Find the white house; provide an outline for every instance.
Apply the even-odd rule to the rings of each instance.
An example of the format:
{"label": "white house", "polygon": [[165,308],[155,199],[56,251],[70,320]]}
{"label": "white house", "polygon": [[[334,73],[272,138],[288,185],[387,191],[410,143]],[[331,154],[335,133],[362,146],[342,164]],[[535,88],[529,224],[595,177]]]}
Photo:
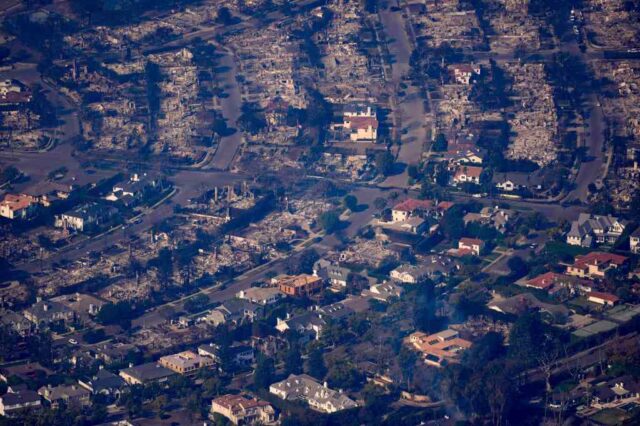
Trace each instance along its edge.
{"label": "white house", "polygon": [[464,183],[469,183],[480,184],[480,178],[483,171],[483,167],[472,166],[468,166],[464,165],[457,168],[453,178],[453,184],[456,185]]}

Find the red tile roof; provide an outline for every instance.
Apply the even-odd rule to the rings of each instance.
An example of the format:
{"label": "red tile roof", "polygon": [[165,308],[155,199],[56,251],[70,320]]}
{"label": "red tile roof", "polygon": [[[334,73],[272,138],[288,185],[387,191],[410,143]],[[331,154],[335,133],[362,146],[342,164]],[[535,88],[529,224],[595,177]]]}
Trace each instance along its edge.
{"label": "red tile roof", "polygon": [[458,242],[468,246],[477,245],[482,246],[484,243],[485,242],[479,239],[470,238],[466,237],[462,237]]}
{"label": "red tile roof", "polygon": [[460,166],[456,171],[456,172],[455,176],[458,177],[464,175],[472,177],[479,178],[484,168],[480,167],[470,166]]}
{"label": "red tile roof", "polygon": [[412,212],[419,209],[429,209],[433,207],[433,202],[430,200],[419,200],[410,198],[400,203],[393,207],[393,210]]}
{"label": "red tile roof", "polygon": [[262,407],[270,405],[268,402],[261,400],[250,398],[245,395],[230,395],[223,395],[219,397],[214,399],[215,403],[230,410],[234,411],[238,408],[246,409],[254,407]]}
{"label": "red tile roof", "polygon": [[28,207],[35,202],[35,198],[31,196],[22,194],[18,195],[14,194],[7,194],[0,204],[5,205],[11,210],[15,212],[23,209]]}
{"label": "red tile roof", "polygon": [[437,209],[446,211],[447,210],[454,206],[455,204],[454,202],[446,201],[442,201],[437,205]]}
{"label": "red tile roof", "polygon": [[374,130],[378,128],[378,120],[374,117],[363,117],[353,116],[351,117],[345,117],[345,122],[351,122],[350,127],[357,129],[367,129],[371,126]]}
{"label": "red tile roof", "polygon": [[582,256],[577,256],[574,263],[573,267],[583,268],[588,265],[603,264],[613,264],[617,266],[621,266],[627,261],[627,257],[610,253],[602,252],[592,252]]}
{"label": "red tile roof", "polygon": [[552,272],[548,272],[541,275],[539,275],[527,281],[526,285],[530,287],[534,287],[539,289],[546,290],[554,285],[556,282],[563,275]]}
{"label": "red tile roof", "polygon": [[596,292],[592,291],[587,294],[588,298],[598,298],[609,302],[616,303],[620,300],[619,297],[616,296],[612,294],[603,292]]}

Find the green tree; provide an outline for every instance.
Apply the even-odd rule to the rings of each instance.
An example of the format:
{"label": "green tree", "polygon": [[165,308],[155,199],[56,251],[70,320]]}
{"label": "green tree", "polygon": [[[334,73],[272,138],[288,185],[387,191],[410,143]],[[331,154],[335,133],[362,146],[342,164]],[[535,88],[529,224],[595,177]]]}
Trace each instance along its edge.
{"label": "green tree", "polygon": [[379,197],[374,200],[374,207],[379,210],[381,210],[385,208],[387,204],[387,203],[386,199]]}
{"label": "green tree", "polygon": [[300,351],[298,345],[294,343],[290,345],[290,347],[286,353],[284,357],[285,369],[287,375],[292,374],[298,374],[302,373],[303,369],[303,363]]}
{"label": "green tree", "polygon": [[198,294],[188,299],[184,303],[184,308],[187,312],[191,313],[195,313],[200,312],[205,309],[205,308],[209,303],[209,299],[207,295],[202,294]]}
{"label": "green tree", "polygon": [[442,133],[438,133],[433,144],[433,151],[438,152],[443,152],[447,150],[448,148],[448,142],[445,135]]}
{"label": "green tree", "polygon": [[327,368],[324,360],[322,348],[317,348],[313,349],[309,355],[307,366],[308,374],[315,378],[319,380],[323,380],[327,373]]}
{"label": "green tree", "polygon": [[269,357],[259,354],[256,367],[254,373],[254,386],[258,389],[268,389],[271,384],[274,380],[275,372],[275,367],[273,359]]}
{"label": "green tree", "polygon": [[508,267],[510,268],[512,277],[516,279],[523,277],[527,274],[529,269],[528,266],[520,256],[514,256],[509,259],[507,263]]}
{"label": "green tree", "polygon": [[224,6],[220,8],[219,9],[217,13],[216,21],[224,25],[231,25],[235,23],[236,22],[236,18],[234,18],[229,8],[225,6]]}
{"label": "green tree", "polygon": [[12,166],[8,166],[2,170],[2,172],[0,175],[0,183],[8,182],[12,181],[20,175],[19,171],[16,167]]}
{"label": "green tree", "polygon": [[343,202],[344,207],[349,210],[354,211],[357,207],[358,206],[358,202],[357,198],[353,195],[348,195],[344,197]]}
{"label": "green tree", "polygon": [[533,365],[540,354],[541,342],[546,341],[545,332],[545,326],[537,312],[530,312],[528,311],[518,317],[511,329],[509,337],[509,348],[508,353],[509,357],[526,365]]}
{"label": "green tree", "polygon": [[377,154],[375,158],[375,162],[378,172],[384,176],[388,176],[392,174],[394,170],[395,160],[392,154],[388,151],[384,151]]}
{"label": "green tree", "polygon": [[320,257],[315,249],[309,249],[302,252],[302,253],[298,258],[290,257],[287,263],[287,272],[294,275],[301,274],[311,274],[315,263]]}
{"label": "green tree", "polygon": [[398,357],[398,362],[400,369],[402,373],[403,380],[405,380],[407,384],[407,387],[410,391],[411,387],[411,381],[412,381],[415,369],[415,366],[417,359],[415,352],[403,345],[400,350]]}
{"label": "green tree", "polygon": [[330,387],[353,390],[359,388],[364,381],[363,375],[349,362],[342,360],[340,360],[330,365],[328,369],[327,379]]}
{"label": "green tree", "polygon": [[168,399],[166,395],[158,395],[153,401],[151,405],[154,411],[158,413],[158,416],[162,418],[164,416],[168,402]]}
{"label": "green tree", "polygon": [[328,234],[330,234],[337,230],[340,224],[340,220],[338,212],[334,211],[329,211],[321,214],[318,219],[319,224],[324,230]]}
{"label": "green tree", "polygon": [[415,180],[417,180],[420,176],[420,172],[417,166],[415,165],[409,165],[407,168],[407,173],[409,177]]}

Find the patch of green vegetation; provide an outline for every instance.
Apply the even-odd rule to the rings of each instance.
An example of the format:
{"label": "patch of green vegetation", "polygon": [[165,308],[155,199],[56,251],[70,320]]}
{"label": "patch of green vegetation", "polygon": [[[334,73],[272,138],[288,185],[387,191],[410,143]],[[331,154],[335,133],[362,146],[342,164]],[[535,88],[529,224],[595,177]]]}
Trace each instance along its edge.
{"label": "patch of green vegetation", "polygon": [[552,241],[545,244],[545,251],[552,255],[557,255],[562,258],[570,257],[574,258],[579,255],[583,255],[589,252],[589,249],[578,246],[569,245],[563,242]]}

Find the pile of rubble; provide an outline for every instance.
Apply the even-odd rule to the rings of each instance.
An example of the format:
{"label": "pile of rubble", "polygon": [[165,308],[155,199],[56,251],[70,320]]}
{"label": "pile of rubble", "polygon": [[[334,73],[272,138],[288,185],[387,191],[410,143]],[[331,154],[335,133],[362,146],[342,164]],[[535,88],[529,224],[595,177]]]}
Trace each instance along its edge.
{"label": "pile of rubble", "polygon": [[610,48],[637,48],[640,44],[640,36],[637,30],[637,23],[639,18],[638,11],[629,10],[627,6],[628,1],[620,0],[590,0],[587,2],[591,7],[583,7],[583,13],[589,34],[594,36],[591,41],[600,46]]}
{"label": "pile of rubble", "polygon": [[189,50],[183,49],[177,53],[169,53],[149,56],[149,60],[159,65],[164,79],[160,84],[161,93],[160,111],[157,123],[157,141],[155,145],[155,152],[168,152],[177,157],[184,158],[193,158],[194,153],[191,144],[191,140],[195,133],[198,122],[196,114],[198,107],[196,100],[198,95],[198,88],[197,67],[192,63],[193,55]]}
{"label": "pile of rubble", "polygon": [[446,43],[454,48],[468,49],[473,50],[483,44],[483,32],[479,24],[475,10],[468,8],[459,0],[446,0],[442,1],[428,0],[426,4],[426,11],[418,5],[411,5],[415,8],[421,8],[411,15],[419,40],[423,41],[430,48],[437,48]]}
{"label": "pile of rubble", "polygon": [[539,30],[541,23],[535,21],[528,13],[529,5],[529,0],[489,0],[484,3],[486,7],[485,12],[489,18],[491,26],[496,35],[489,36],[489,43],[492,50],[512,50],[515,48],[522,47],[533,50],[541,48]]}
{"label": "pile of rubble", "polygon": [[547,165],[557,158],[557,145],[556,141],[558,124],[552,88],[547,82],[547,77],[543,64],[525,63],[527,64],[510,63],[505,65],[506,71],[510,74],[513,81],[512,89],[514,96],[515,113],[509,120],[511,130],[515,135],[508,149],[507,156],[513,159],[526,159],[536,163],[541,167]]}

